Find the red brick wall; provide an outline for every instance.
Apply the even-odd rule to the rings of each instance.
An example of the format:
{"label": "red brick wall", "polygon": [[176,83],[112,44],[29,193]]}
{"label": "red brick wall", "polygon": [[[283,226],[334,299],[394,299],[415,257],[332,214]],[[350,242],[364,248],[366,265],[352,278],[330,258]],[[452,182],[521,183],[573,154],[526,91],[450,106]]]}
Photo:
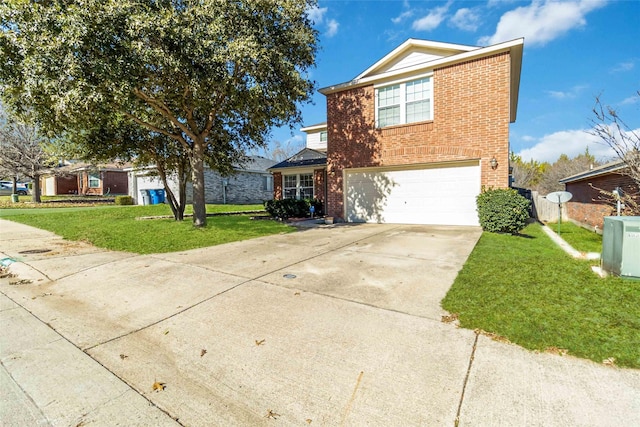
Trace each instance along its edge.
{"label": "red brick wall", "polygon": [[[343,193],[343,172],[344,168],[379,166],[390,166],[470,159],[481,159],[481,185],[492,187],[508,187],[509,124],[510,92],[510,57],[508,52],[434,70],[433,82],[434,98],[434,121],[388,127],[381,129],[375,128],[375,103],[373,86],[361,87],[327,95],[328,145],[328,198],[327,202],[328,214],[337,218],[344,218]],[[494,170],[490,169],[489,162],[494,156],[500,165]]]}
{"label": "red brick wall", "polygon": [[[602,196],[596,188],[609,191],[619,187],[627,194],[638,194],[638,189],[634,182],[629,176],[616,173],[609,174],[591,178],[587,180],[570,183],[565,184],[566,191],[573,194],[572,200],[567,203],[567,213],[570,218],[581,223],[602,229],[604,224],[604,217],[617,214],[615,205],[608,201]],[[640,196],[635,199],[640,200]]]}
{"label": "red brick wall", "polygon": [[314,197],[323,203],[323,209],[324,211],[325,197],[325,168],[319,169],[314,170]]}
{"label": "red brick wall", "polygon": [[283,197],[283,181],[282,174],[279,172],[275,172],[274,174],[273,172],[274,190],[274,199],[277,200],[281,200]]}

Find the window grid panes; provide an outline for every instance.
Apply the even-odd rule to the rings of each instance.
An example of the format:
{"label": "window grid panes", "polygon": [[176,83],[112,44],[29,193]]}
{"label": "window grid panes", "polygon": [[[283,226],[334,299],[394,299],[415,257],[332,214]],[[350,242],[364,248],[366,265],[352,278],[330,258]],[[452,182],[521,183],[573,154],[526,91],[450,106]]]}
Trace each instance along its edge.
{"label": "window grid panes", "polygon": [[326,131],[322,131],[321,133],[320,131],[320,141],[323,142],[327,142],[327,133]]}
{"label": "window grid panes", "polygon": [[390,86],[377,89],[377,115],[378,127],[384,127],[398,124],[418,122],[432,119],[431,102],[431,78],[424,78],[417,80]]}
{"label": "window grid panes", "polygon": [[293,199],[298,199],[313,198],[313,174],[288,175],[284,175],[284,188],[283,197],[286,199],[290,198]]}

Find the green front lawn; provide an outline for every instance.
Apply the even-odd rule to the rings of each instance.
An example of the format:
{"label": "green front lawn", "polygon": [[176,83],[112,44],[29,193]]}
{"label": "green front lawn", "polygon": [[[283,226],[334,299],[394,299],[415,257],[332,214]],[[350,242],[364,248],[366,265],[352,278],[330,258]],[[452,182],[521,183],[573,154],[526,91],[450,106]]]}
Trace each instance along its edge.
{"label": "green front lawn", "polygon": [[[268,220],[251,220],[250,215],[234,215],[209,217],[205,228],[194,228],[190,217],[181,222],[177,222],[172,219],[139,220],[135,218],[143,216],[172,215],[168,204],[143,206],[103,206],[87,208],[73,207],[69,208],[5,209],[0,210],[0,217],[51,231],[69,240],[88,242],[96,246],[112,250],[124,251],[142,254],[170,252],[209,246],[274,234],[293,231],[294,229],[276,221]],[[207,213],[262,210],[262,205],[207,205]],[[191,213],[191,207],[187,206],[186,213]]]}
{"label": "green front lawn", "polygon": [[[575,249],[581,252],[595,252],[600,253],[602,250],[602,235],[579,226],[571,222],[565,221],[560,224],[560,237],[568,243]],[[558,223],[550,223],[546,225],[557,234],[558,232]]]}
{"label": "green front lawn", "polygon": [[544,233],[539,224],[530,224],[523,232],[523,236],[484,233],[442,303],[443,308],[458,315],[462,327],[481,330],[498,335],[526,348],[534,350],[562,349],[573,355],[598,362],[613,357],[617,366],[640,368],[640,282],[616,277],[601,279],[591,271],[589,262],[573,259],[553,243]]}

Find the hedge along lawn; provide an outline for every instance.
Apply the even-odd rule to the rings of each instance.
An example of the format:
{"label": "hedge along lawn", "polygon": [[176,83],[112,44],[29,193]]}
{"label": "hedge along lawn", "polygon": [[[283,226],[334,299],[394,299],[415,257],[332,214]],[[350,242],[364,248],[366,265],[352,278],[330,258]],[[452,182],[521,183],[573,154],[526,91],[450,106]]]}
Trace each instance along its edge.
{"label": "hedge along lawn", "polygon": [[559,349],[566,350],[570,354],[600,363],[613,357],[617,366],[640,369],[640,281],[610,277],[603,280],[591,272],[589,262],[573,259],[553,243],[544,233],[539,224],[530,224],[523,231],[523,236],[484,233],[442,303],[443,308],[458,315],[462,327],[494,333],[528,349],[541,351]]}
{"label": "hedge along lawn", "polygon": [[[169,205],[131,206],[112,206],[87,208],[27,209],[22,210],[14,209],[0,210],[0,217],[54,232],[68,240],[88,242],[96,246],[108,249],[143,254],[178,251],[215,245],[273,234],[290,232],[296,230],[279,222],[268,220],[251,220],[249,215],[216,216],[207,218],[207,226],[203,228],[193,228],[191,217],[179,222],[169,219],[137,220],[139,216],[172,215]],[[207,205],[207,213],[261,210],[263,205]],[[190,212],[190,206],[186,213]]]}

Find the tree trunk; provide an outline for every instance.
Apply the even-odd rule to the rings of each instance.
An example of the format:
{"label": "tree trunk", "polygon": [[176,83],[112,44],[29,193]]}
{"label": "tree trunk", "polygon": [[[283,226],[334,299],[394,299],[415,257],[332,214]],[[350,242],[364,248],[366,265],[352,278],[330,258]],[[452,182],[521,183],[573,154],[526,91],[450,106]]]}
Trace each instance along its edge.
{"label": "tree trunk", "polygon": [[33,174],[32,179],[33,179],[32,198],[32,202],[36,203],[40,203],[41,202],[41,198],[40,179],[39,181],[40,175],[38,174]]}
{"label": "tree trunk", "polygon": [[193,225],[196,227],[202,227],[206,226],[206,213],[205,194],[204,171],[204,141],[200,138],[193,142],[192,156],[190,157],[192,172],[193,194]]}

